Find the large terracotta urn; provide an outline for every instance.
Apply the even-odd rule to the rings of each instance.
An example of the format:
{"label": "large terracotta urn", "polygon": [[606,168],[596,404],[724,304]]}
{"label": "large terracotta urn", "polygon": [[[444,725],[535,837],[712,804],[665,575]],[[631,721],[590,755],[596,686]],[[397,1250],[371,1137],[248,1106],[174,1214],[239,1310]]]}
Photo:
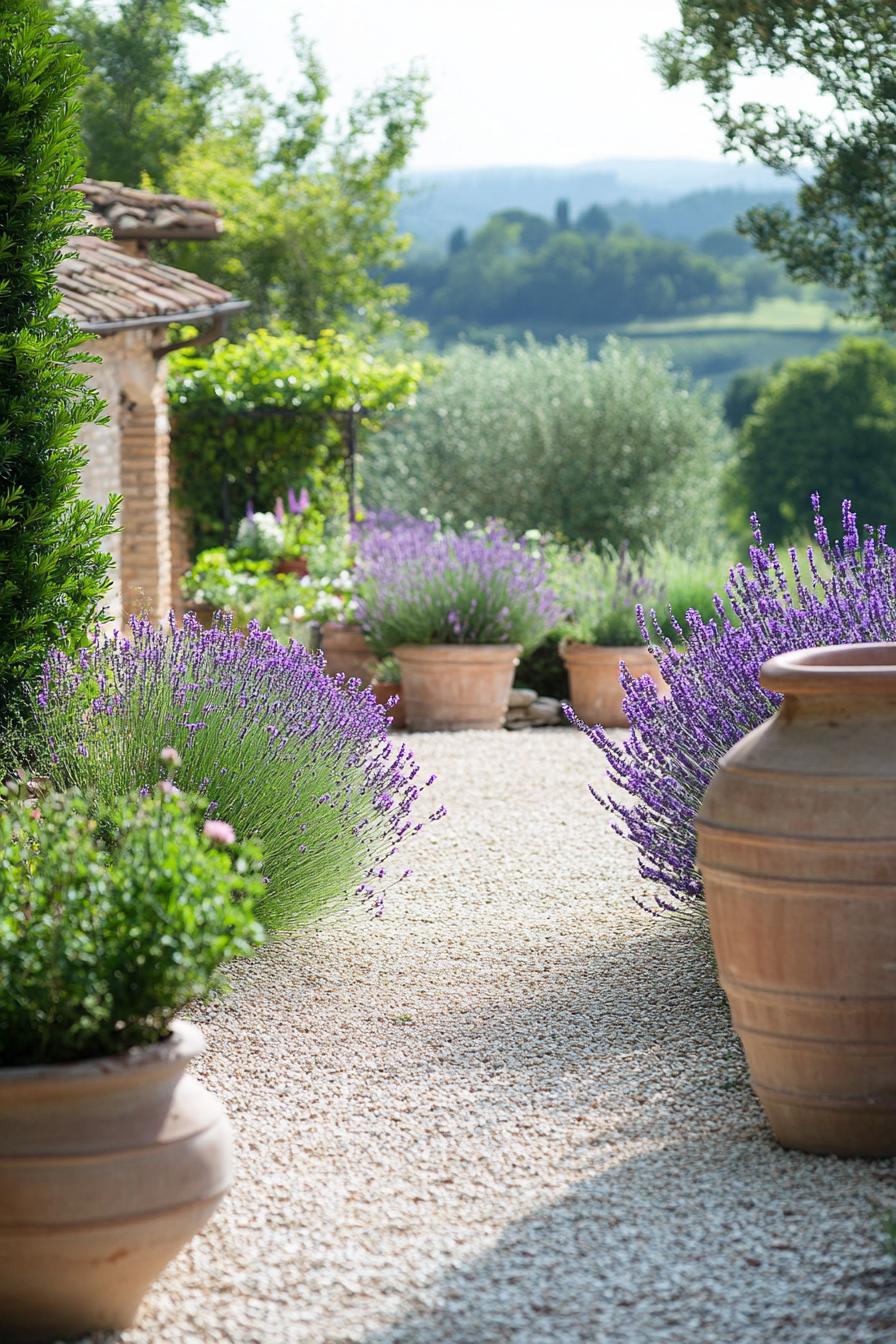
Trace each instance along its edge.
{"label": "large terracotta urn", "polygon": [[325,660],[327,673],[334,676],[340,672],[347,678],[357,678],[366,686],[373,681],[378,660],[376,655],[366,639],[360,625],[356,623],[332,621],[324,623],[321,628],[321,646]]}
{"label": "large terracotta urn", "polygon": [[624,663],[634,677],[650,676],[661,691],[667,688],[656,660],[645,646],[601,646],[564,639],[560,645],[560,652],[569,678],[569,701],[576,716],[587,725],[600,724],[605,727],[629,727],[629,722],[623,710],[624,691],[620,681],[620,662]]}
{"label": "large terracotta urn", "polygon": [[752,1084],[782,1145],[811,1152],[871,1156],[896,1155],[896,644],[867,644],[798,651],[772,659],[762,667],[761,685],[784,696],[779,712],[726,753],[706,793],[697,824],[698,852],[719,972],[748,1061]]}
{"label": "large terracotta urn", "polygon": [[401,666],[402,701],[408,729],[414,731],[456,731],[468,729],[500,729],[504,721],[516,666],[522,649],[518,644],[490,645],[402,645],[393,650]]}
{"label": "large terracotta urn", "polygon": [[164,1041],[117,1056],[69,1064],[0,1070],[0,1339],[5,1344],[58,1340],[128,1327],[151,1281],[205,1223],[231,1183],[231,1136],[222,1107],[185,1068],[203,1047],[202,1033],[189,1023],[175,1022]]}

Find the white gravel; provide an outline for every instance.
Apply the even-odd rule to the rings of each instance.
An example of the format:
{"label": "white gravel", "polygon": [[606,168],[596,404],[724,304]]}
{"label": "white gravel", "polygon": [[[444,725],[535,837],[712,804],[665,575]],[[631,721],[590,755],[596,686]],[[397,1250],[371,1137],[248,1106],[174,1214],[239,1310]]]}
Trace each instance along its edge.
{"label": "white gravel", "polygon": [[748,1084],[705,941],[694,928],[642,914],[629,897],[641,888],[630,848],[616,837],[585,786],[599,774],[600,756],[578,732],[558,730],[417,737],[413,744],[425,769],[435,769],[449,816],[415,840],[415,877],[392,895],[382,921],[355,916],[270,951],[238,970],[233,996],[201,1015],[209,1045],[202,1076],[227,1105],[237,1136],[240,1179],[208,1230],[166,1272],[121,1344],[726,1344],[858,1344],[896,1339],[896,1272],[882,1228],[883,1210],[896,1208],[894,1164],[817,1158],[782,1151],[770,1138]]}

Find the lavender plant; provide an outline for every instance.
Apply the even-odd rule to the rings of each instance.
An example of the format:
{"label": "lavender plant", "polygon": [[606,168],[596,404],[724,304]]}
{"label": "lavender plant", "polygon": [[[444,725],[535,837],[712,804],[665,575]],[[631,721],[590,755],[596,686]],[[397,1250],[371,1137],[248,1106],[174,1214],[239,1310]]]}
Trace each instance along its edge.
{"label": "lavender plant", "polygon": [[614,817],[614,828],[638,847],[641,876],[661,885],[643,903],[655,912],[680,908],[702,898],[702,883],[696,867],[695,815],[722,754],[771,715],[781,699],[758,684],[761,664],[776,654],[801,648],[896,639],[896,551],[887,543],[885,529],[866,526],[861,536],[849,500],[843,503],[843,537],[831,543],[816,494],[813,498],[816,547],[808,546],[803,557],[791,547],[784,565],[774,545],[764,545],[756,516],[749,564],[732,567],[723,595],[715,595],[712,620],[691,611],[683,628],[676,621],[672,637],[663,635],[655,614],[638,609],[642,637],[656,657],[670,690],[662,699],[650,678],[635,679],[623,668],[624,710],[633,728],[623,741],[615,740],[601,726],[587,727],[566,711],[606,757],[609,779],[627,798],[591,790]]}
{"label": "lavender plant", "polygon": [[638,605],[656,610],[662,622],[664,635],[674,634],[673,619],[681,623],[690,609],[696,609],[705,617],[713,616],[713,587],[730,567],[705,545],[689,552],[677,552],[660,543],[635,553],[624,543],[618,550],[607,543],[598,549],[588,546],[576,548],[550,541],[546,547],[551,583],[566,613],[559,632],[577,641],[604,646],[634,646],[642,643],[637,611]]}
{"label": "lavender plant", "polygon": [[168,743],[182,757],[177,786],[208,797],[211,811],[226,817],[241,838],[258,838],[264,851],[266,888],[256,910],[269,930],[292,930],[355,896],[381,910],[383,878],[400,842],[423,825],[412,814],[422,788],[419,769],[407,747],[389,742],[386,712],[360,684],[326,676],[321,658],[293,642],[286,648],[253,622],[246,631],[234,631],[223,617],[206,631],[188,614],[179,628],[172,617],[168,631],[132,617],[129,637],[96,635],[75,659],[57,651],[48,658],[34,699],[36,740],[31,743],[36,766],[59,787],[74,787],[104,802],[159,782],[159,748]]}
{"label": "lavender plant", "polygon": [[458,532],[433,520],[395,517],[373,519],[358,540],[359,618],[374,648],[382,654],[402,644],[487,644],[518,643],[525,649],[534,648],[559,618],[562,611],[549,585],[546,565],[542,555],[495,523]]}

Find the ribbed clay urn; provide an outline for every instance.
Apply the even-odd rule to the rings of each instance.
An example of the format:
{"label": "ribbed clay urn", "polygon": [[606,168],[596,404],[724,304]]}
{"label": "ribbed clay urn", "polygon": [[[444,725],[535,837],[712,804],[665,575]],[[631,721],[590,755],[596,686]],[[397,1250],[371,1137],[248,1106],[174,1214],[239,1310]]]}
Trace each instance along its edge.
{"label": "ribbed clay urn", "polygon": [[577,717],[587,725],[600,724],[605,727],[629,727],[629,722],[623,710],[624,691],[620,681],[620,663],[624,662],[634,677],[651,676],[660,691],[667,689],[656,660],[644,646],[602,646],[564,639],[560,645],[560,652],[569,678],[569,701]]}
{"label": "ribbed clay urn", "polygon": [[204,1046],[201,1032],[189,1023],[175,1022],[164,1041],[116,1056],[76,1063],[0,1070],[0,1339],[5,1344],[58,1340],[129,1326],[151,1281],[205,1223],[231,1183],[231,1136],[222,1107],[185,1068]]}
{"label": "ribbed clay urn", "polygon": [[761,685],[784,696],[779,712],[726,753],[708,789],[698,819],[698,863],[702,873],[719,972],[748,1061],[752,1084],[782,1145],[811,1152],[871,1156],[896,1155],[896,643],[819,648],[777,656],[762,667]]}
{"label": "ribbed clay urn", "polygon": [[333,621],[324,623],[321,629],[321,645],[325,660],[327,673],[331,675],[342,673],[347,678],[357,678],[366,686],[373,681],[378,660],[376,655],[368,643],[359,624],[355,623]]}
{"label": "ribbed clay urn", "polygon": [[393,650],[401,666],[402,699],[408,729],[414,731],[456,731],[470,729],[498,729],[503,726],[515,669],[522,649],[518,644],[488,645],[402,645]]}

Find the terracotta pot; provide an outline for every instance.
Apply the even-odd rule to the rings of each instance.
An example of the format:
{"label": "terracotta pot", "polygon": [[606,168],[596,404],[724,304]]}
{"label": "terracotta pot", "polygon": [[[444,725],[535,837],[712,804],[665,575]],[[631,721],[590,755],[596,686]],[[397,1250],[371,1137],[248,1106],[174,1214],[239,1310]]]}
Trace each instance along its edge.
{"label": "terracotta pot", "polygon": [[301,556],[297,557],[284,557],[277,562],[274,569],[275,574],[284,574],[293,575],[299,578],[306,577],[308,573],[307,561],[304,557]]}
{"label": "terracotta pot", "polygon": [[386,705],[389,699],[398,695],[399,700],[397,705],[393,706],[390,712],[393,728],[400,729],[405,726],[406,719],[404,705],[401,695],[402,687],[400,682],[384,682],[374,681],[371,686],[377,702],[382,705]]}
{"label": "terracotta pot", "polygon": [[206,1221],[231,1183],[231,1142],[228,1122],[220,1105],[185,1068],[203,1047],[202,1033],[189,1023],[175,1022],[165,1041],[118,1056],[70,1064],[0,1070],[0,1338],[7,1344],[78,1337],[93,1331],[122,1329],[130,1324],[150,1283]]}
{"label": "terracotta pot", "polygon": [[698,862],[702,872],[719,972],[749,1064],[753,1086],[782,1145],[812,1152],[872,1156],[896,1154],[896,643],[818,649],[787,654],[764,664],[761,684],[785,696],[779,712],[725,755],[706,793],[698,822]]}
{"label": "terracotta pot", "polygon": [[500,729],[503,724],[521,645],[401,645],[393,651],[401,666],[402,699],[405,707],[407,728],[413,731],[449,731],[469,729]]}
{"label": "terracotta pot", "polygon": [[578,718],[588,725],[600,724],[606,727],[629,727],[629,722],[622,708],[624,692],[620,682],[620,662],[624,662],[634,677],[649,675],[661,691],[667,688],[656,661],[645,646],[599,646],[563,639],[559,649],[569,677],[569,702]]}
{"label": "terracotta pot", "polygon": [[326,661],[326,672],[331,675],[342,673],[348,678],[357,678],[365,685],[369,685],[373,680],[378,660],[358,624],[333,621],[324,623],[321,628],[321,645]]}

